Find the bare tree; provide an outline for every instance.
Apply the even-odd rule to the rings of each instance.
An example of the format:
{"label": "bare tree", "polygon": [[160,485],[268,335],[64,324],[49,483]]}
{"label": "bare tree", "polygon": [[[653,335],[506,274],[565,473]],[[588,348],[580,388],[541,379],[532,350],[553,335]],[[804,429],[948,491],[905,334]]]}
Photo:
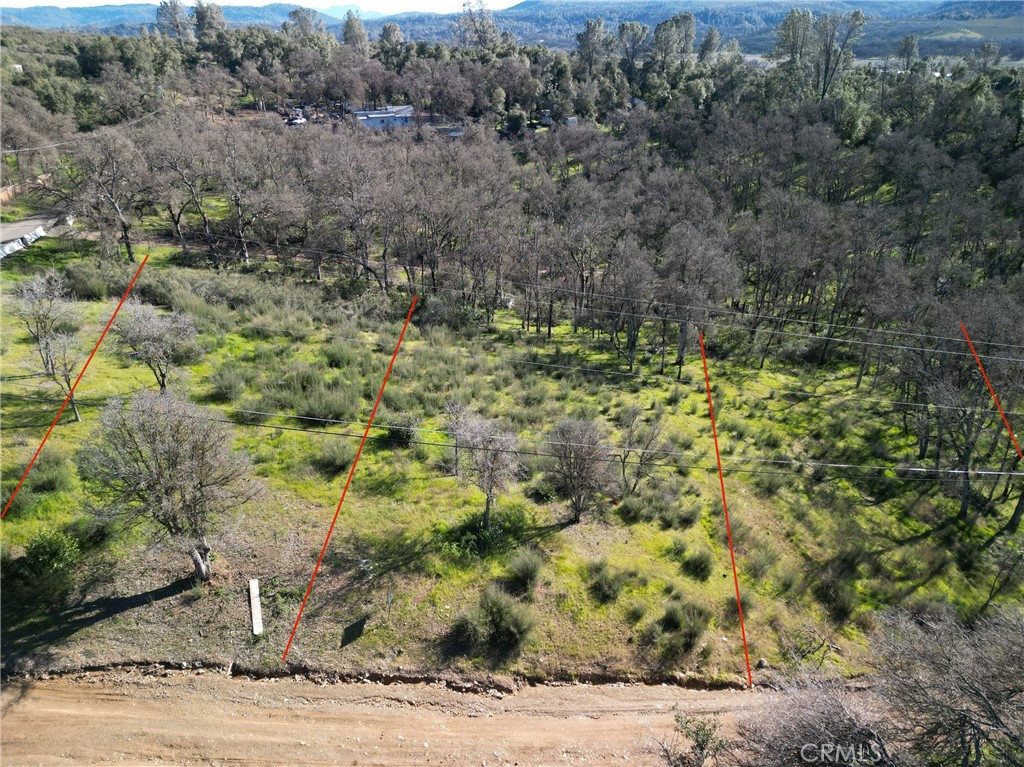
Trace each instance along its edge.
{"label": "bare tree", "polygon": [[453,471],[457,476],[460,470],[459,455],[460,446],[465,436],[465,426],[471,415],[466,405],[457,399],[451,398],[445,402],[443,407],[445,415],[445,427],[451,433],[453,440],[454,459]]}
{"label": "bare tree", "polygon": [[70,211],[89,223],[102,233],[112,237],[116,233],[124,247],[129,261],[135,262],[133,233],[150,198],[150,178],[144,159],[128,133],[108,133],[95,141],[82,142],[75,146],[71,158],[62,162],[47,183],[47,190]]}
{"label": "bare tree", "polygon": [[620,466],[623,498],[634,495],[637,491],[642,480],[650,476],[656,463],[666,454],[666,448],[662,439],[663,427],[662,414],[660,410],[654,412],[649,420],[644,420],[644,409],[635,403],[626,407],[620,417],[620,424],[623,430],[619,448],[613,454]]}
{"label": "bare tree", "polygon": [[485,493],[484,529],[490,529],[492,503],[497,494],[506,490],[515,477],[518,469],[517,437],[511,433],[501,431],[496,422],[479,416],[465,418],[460,428],[458,441],[470,452],[464,464],[461,475]]}
{"label": "bare tree", "polygon": [[149,522],[178,542],[185,544],[199,582],[211,580],[210,546],[207,538],[219,517],[256,497],[257,487],[247,479],[250,463],[244,455],[231,450],[232,434],[226,426],[211,419],[212,414],[178,397],[145,391],[138,394],[126,405],[119,399],[112,400],[103,411],[98,440],[83,453],[82,466],[105,502],[102,512],[130,523]]}
{"label": "bare tree", "polygon": [[63,276],[51,270],[38,274],[18,286],[15,312],[22,321],[35,343],[39,345],[41,341],[57,332],[77,325],[77,318],[66,281]]}
{"label": "bare tree", "polygon": [[1020,650],[1020,639],[1024,634],[1024,612],[1016,608],[994,613],[969,629],[950,613],[933,616],[915,616],[900,610],[883,618],[883,628],[875,638],[873,649],[878,663],[878,689],[894,714],[893,720],[916,752],[928,758],[929,764],[956,767],[972,765],[995,764],[1017,767],[1024,765],[1024,660]]}
{"label": "bare tree", "polygon": [[194,324],[188,316],[176,311],[169,314],[163,314],[150,304],[130,303],[124,307],[114,328],[121,345],[129,357],[145,364],[153,374],[162,392],[166,391],[169,376],[173,365],[187,362],[198,354],[197,332]]}
{"label": "bare tree", "polygon": [[737,755],[737,763],[743,767],[801,767],[810,763],[830,763],[842,765],[870,764],[891,767],[896,764],[890,750],[886,725],[880,713],[872,707],[868,694],[849,691],[842,680],[821,675],[805,673],[795,679],[781,681],[784,704],[767,707],[754,718],[741,723],[740,732],[744,753]]}
{"label": "bare tree", "polygon": [[[76,336],[71,333],[56,333],[48,338],[46,355],[47,359],[45,363],[47,373],[66,396],[71,395],[74,379],[82,359],[82,350]],[[68,401],[71,406],[77,423],[82,420],[76,401],[76,397],[72,395]]]}
{"label": "bare tree", "polygon": [[552,452],[551,470],[560,489],[569,502],[575,524],[579,523],[583,515],[591,508],[597,495],[606,486],[607,451],[600,445],[603,435],[599,425],[591,420],[563,419],[551,430],[549,438]]}
{"label": "bare tree", "polygon": [[[50,271],[37,275],[18,287],[15,311],[25,326],[33,340],[45,375],[52,379],[66,395],[70,393],[73,379],[80,361],[78,345],[73,332],[77,327],[78,317],[68,291],[67,283],[62,275]],[[76,421],[82,421],[74,396],[70,400]]]}

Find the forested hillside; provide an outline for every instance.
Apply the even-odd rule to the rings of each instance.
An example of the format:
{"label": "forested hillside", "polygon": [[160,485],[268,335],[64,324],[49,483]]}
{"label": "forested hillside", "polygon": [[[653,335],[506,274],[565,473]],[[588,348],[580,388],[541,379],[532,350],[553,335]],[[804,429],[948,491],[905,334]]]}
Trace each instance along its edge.
{"label": "forested hillside", "polygon": [[[991,42],[958,59],[924,58],[913,32],[897,42],[889,65],[853,67],[852,50],[867,27],[863,14],[790,10],[774,25],[773,67],[756,66],[688,12],[657,23],[584,21],[571,53],[514,42],[486,10],[470,9],[458,19],[457,45],[409,43],[392,23],[375,39],[351,16],[339,43],[312,14],[296,11],[282,30],[228,28],[216,5],[191,16],[165,2],[162,34],[133,38],[4,30],[2,136],[5,179],[35,182],[6,218],[43,206],[74,216],[74,227],[3,259],[4,504],[141,259],[150,259],[64,417],[4,519],[3,667],[9,672],[178,657],[274,674],[294,667],[352,675],[510,672],[529,679],[671,679],[745,685],[745,656],[730,562],[735,548],[744,626],[759,684],[775,670],[812,667],[842,674],[880,673],[878,707],[848,712],[849,736],[949,765],[1020,757],[1020,657],[1011,651],[1024,594],[1024,467],[1011,428],[1024,422],[1024,78]],[[320,547],[414,295],[418,302],[330,546]],[[787,764],[771,746],[801,731],[786,711],[751,734],[765,765]],[[353,123],[353,108],[411,105],[411,125],[380,132]],[[826,684],[791,711],[827,723],[837,692]],[[704,370],[708,371],[732,523],[726,530]],[[246,579],[263,583],[265,633],[250,635]],[[324,562],[301,626],[295,618],[319,555]],[[958,680],[915,697],[919,675]],[[286,666],[280,657],[294,627],[298,638]],[[953,726],[945,704],[967,710]]]}
{"label": "forested hillside", "polygon": [[[791,7],[779,2],[736,2],[732,0],[692,3],[685,6],[664,0],[649,0],[615,3],[602,0],[527,0],[492,14],[499,27],[522,44],[539,44],[568,51],[575,49],[575,35],[588,19],[602,18],[611,29],[626,21],[638,21],[651,27],[685,10],[693,15],[702,30],[714,25],[723,38],[736,40],[746,54],[769,54],[775,43],[775,29]],[[1019,60],[1024,54],[1024,15],[1019,3],[1008,0],[968,0],[964,2],[939,2],[935,0],[818,0],[796,4],[816,14],[863,12],[870,23],[854,51],[859,58],[881,58],[890,55],[898,40],[910,32],[919,35],[922,54],[962,56],[985,42],[999,44],[1006,55]],[[149,34],[161,28],[157,4],[134,4],[62,8],[38,5],[28,8],[0,8],[4,26],[27,26],[41,29],[97,32],[127,35]],[[378,37],[385,24],[398,24],[410,42],[450,43],[460,17],[455,13],[404,13],[393,15],[363,12],[362,17],[371,36]],[[223,17],[230,27],[257,25],[275,28],[288,20],[288,14],[302,7],[294,4],[275,3],[259,6],[224,6]],[[341,38],[348,10],[361,14],[355,6],[339,6],[325,11],[308,10],[328,26],[328,30]]]}

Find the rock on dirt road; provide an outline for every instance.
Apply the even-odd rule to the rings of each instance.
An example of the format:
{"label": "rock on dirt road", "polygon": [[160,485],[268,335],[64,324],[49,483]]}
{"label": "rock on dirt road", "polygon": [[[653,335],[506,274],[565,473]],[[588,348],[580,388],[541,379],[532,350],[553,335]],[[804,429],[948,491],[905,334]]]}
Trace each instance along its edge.
{"label": "rock on dirt road", "polygon": [[526,686],[514,693],[460,693],[438,684],[319,684],[299,679],[253,680],[207,671],[173,672],[132,669],[34,681],[10,680],[3,685],[0,760],[6,767],[33,765],[409,765],[656,765],[655,739],[671,732],[674,707],[692,714],[720,714],[728,732],[734,728],[738,715],[771,704],[772,692],[698,691],[669,686],[617,685]]}

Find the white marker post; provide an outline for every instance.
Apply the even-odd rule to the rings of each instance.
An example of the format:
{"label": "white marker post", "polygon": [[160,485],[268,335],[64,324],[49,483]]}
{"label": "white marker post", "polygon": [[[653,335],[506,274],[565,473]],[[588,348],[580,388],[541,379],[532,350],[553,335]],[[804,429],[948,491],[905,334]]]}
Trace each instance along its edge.
{"label": "white marker post", "polygon": [[261,608],[259,593],[259,584],[258,579],[251,579],[249,582],[249,593],[252,621],[252,631],[253,635],[260,635],[263,631]]}

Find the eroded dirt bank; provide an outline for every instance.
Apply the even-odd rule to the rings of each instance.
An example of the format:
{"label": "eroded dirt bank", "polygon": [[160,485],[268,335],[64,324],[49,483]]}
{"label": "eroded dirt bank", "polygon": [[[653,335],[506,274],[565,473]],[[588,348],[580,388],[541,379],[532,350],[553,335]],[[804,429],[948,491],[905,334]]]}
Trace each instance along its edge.
{"label": "eroded dirt bank", "polygon": [[178,764],[183,765],[469,765],[656,765],[655,739],[671,732],[674,705],[691,714],[720,714],[729,731],[743,713],[771,704],[778,694],[764,691],[699,691],[670,686],[620,685],[526,686],[509,695],[495,690],[485,694],[457,692],[439,684],[316,683],[294,679],[251,680],[208,671],[173,672],[132,668],[42,680],[11,680],[3,683],[0,761],[7,767],[22,765]]}

